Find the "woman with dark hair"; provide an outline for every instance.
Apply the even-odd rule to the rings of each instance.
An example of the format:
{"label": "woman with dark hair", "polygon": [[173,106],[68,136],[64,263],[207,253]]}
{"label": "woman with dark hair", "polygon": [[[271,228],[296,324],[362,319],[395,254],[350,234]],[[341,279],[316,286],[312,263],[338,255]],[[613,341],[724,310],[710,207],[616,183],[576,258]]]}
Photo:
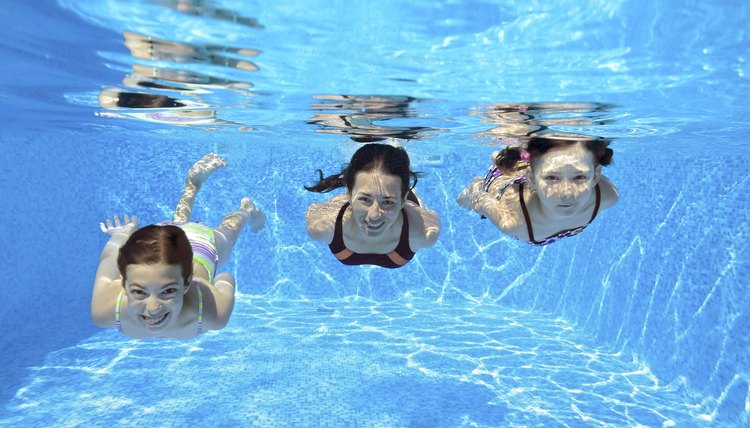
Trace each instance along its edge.
{"label": "woman with dark hair", "polygon": [[598,213],[615,205],[618,199],[618,192],[609,180],[601,173],[602,167],[611,163],[613,153],[608,140],[584,138],[578,135],[562,134],[549,134],[542,137],[532,137],[525,146],[507,147],[504,151],[492,153],[493,164],[484,178],[477,177],[458,196],[457,201],[462,207],[476,211],[484,218],[489,218],[502,232],[533,245],[547,245],[560,239],[578,234],[595,219]]}
{"label": "woman with dark hair", "polygon": [[307,208],[306,223],[308,232],[313,239],[326,243],[336,258],[345,265],[376,265],[388,268],[398,268],[407,263],[419,249],[432,246],[438,240],[440,224],[436,213],[426,208],[413,189],[417,182],[417,175],[410,168],[410,161],[405,149],[384,144],[366,144],[356,151],[350,161],[340,173],[325,177],[319,169],[320,179],[315,185],[305,187],[308,191],[325,193],[344,186],[346,193],[335,196],[324,203],[314,203]]}
{"label": "woman with dark hair", "polygon": [[183,193],[175,210],[173,221],[152,225],[136,230],[136,218],[125,215],[123,225],[118,217],[100,224],[101,230],[111,236],[102,253],[95,280],[91,304],[91,317],[99,327],[116,327],[121,333],[134,338],[164,338],[191,339],[205,331],[222,329],[228,323],[234,304],[235,280],[229,272],[215,273],[229,258],[235,242],[246,224],[256,233],[263,228],[265,217],[249,198],[243,198],[239,209],[226,215],[217,227],[210,228],[201,223],[190,222],[195,197],[204,182],[214,171],[227,165],[224,159],[214,154],[207,154],[190,168]]}

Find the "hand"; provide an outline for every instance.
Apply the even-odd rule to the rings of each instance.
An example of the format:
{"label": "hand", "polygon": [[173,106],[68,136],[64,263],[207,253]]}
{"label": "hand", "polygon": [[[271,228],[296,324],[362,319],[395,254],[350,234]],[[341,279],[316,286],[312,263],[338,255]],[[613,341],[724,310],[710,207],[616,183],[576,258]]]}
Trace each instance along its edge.
{"label": "hand", "polygon": [[473,181],[462,191],[456,199],[456,202],[463,208],[468,209],[472,209],[477,202],[478,197],[484,194],[484,183],[482,177],[475,177]]}
{"label": "hand", "polygon": [[130,236],[137,226],[137,220],[134,214],[131,219],[128,214],[124,214],[123,218],[124,220],[124,224],[120,222],[118,215],[113,215],[114,221],[114,226],[109,218],[106,219],[106,226],[104,222],[100,222],[100,228],[102,232],[112,236],[119,233],[125,234],[126,236]]}
{"label": "hand", "polygon": [[259,231],[264,227],[266,217],[264,213],[258,208],[254,204],[250,198],[244,197],[241,202],[241,209],[247,213],[248,217],[248,223],[252,231],[257,233]]}

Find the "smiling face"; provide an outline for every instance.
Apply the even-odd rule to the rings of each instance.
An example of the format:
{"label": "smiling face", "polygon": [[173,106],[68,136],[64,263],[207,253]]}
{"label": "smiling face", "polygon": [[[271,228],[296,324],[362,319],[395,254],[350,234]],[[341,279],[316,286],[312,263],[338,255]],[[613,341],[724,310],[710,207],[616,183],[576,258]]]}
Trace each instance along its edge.
{"label": "smiling face", "polygon": [[593,195],[595,185],[598,181],[600,173],[600,167],[595,167],[592,153],[580,144],[551,149],[533,162],[532,177],[541,203],[545,210],[560,216],[570,216],[579,213]]}
{"label": "smiling face", "polygon": [[183,297],[188,289],[182,276],[182,268],[178,265],[159,264],[133,264],[127,266],[127,278],[125,286],[125,291],[128,297],[127,302],[127,313],[146,329],[154,333],[166,330],[177,322],[184,301]]}
{"label": "smiling face", "polygon": [[367,237],[378,237],[383,235],[397,220],[404,203],[402,196],[402,185],[401,180],[398,176],[384,173],[378,169],[366,171],[360,171],[355,176],[353,188],[349,190],[349,195],[352,212],[352,218]]}

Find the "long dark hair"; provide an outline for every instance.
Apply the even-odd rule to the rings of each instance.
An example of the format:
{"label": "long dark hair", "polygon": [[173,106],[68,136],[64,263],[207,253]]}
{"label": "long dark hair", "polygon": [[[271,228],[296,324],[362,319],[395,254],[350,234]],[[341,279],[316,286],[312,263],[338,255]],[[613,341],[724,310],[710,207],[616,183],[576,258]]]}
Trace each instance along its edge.
{"label": "long dark hair", "polygon": [[119,271],[122,277],[123,287],[126,280],[126,269],[129,264],[154,264],[163,263],[169,265],[180,265],[182,269],[182,274],[185,284],[189,284],[189,280],[192,274],[192,266],[193,252],[189,241],[184,231],[179,227],[172,225],[150,225],[142,228],[133,233],[119,251],[117,262]]}
{"label": "long dark hair", "polygon": [[318,182],[311,186],[304,186],[306,190],[319,193],[325,193],[344,186],[350,191],[353,187],[356,174],[361,171],[369,171],[379,169],[388,174],[398,176],[402,183],[402,198],[417,184],[419,174],[411,171],[410,162],[407,152],[403,148],[395,147],[385,144],[366,144],[358,149],[352,157],[350,163],[344,166],[340,173],[324,177],[322,170],[318,169],[319,178]]}
{"label": "long dark hair", "polygon": [[510,173],[525,167],[522,161],[532,162],[550,150],[555,148],[574,145],[580,143],[584,144],[587,150],[593,154],[594,162],[595,166],[607,166],[612,163],[613,151],[609,146],[610,140],[599,138],[573,138],[566,136],[546,135],[548,136],[532,137],[524,146],[510,147],[506,147],[495,159],[495,164],[499,169],[505,173]]}

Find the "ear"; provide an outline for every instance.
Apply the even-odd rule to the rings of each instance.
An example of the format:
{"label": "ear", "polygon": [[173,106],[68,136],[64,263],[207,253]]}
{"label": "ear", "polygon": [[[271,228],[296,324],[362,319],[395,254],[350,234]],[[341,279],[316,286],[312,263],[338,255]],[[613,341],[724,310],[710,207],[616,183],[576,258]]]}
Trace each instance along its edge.
{"label": "ear", "polygon": [[189,290],[193,281],[192,275],[186,284],[185,284],[183,292],[183,295],[187,294],[187,293]]}
{"label": "ear", "polygon": [[346,191],[347,199],[350,205],[351,205],[352,201],[352,195],[351,190],[347,188]]}

